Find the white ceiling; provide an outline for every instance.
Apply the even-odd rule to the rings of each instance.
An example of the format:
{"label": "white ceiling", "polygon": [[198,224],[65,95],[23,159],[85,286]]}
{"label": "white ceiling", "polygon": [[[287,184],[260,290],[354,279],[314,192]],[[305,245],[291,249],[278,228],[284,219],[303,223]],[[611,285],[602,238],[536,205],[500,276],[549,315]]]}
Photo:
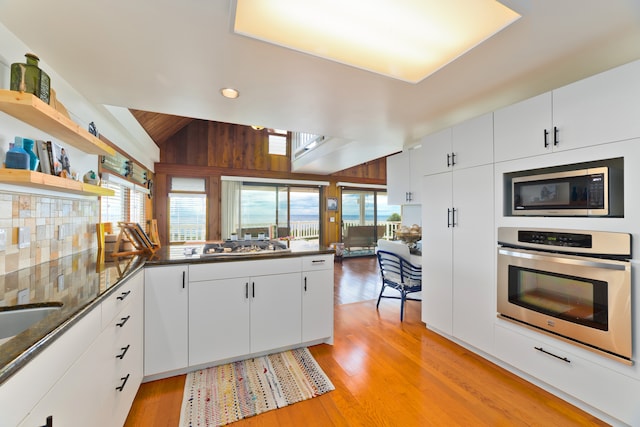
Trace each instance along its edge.
{"label": "white ceiling", "polygon": [[[423,136],[450,125],[627,62],[640,58],[640,0],[502,0],[504,4],[522,15],[521,19],[418,84],[411,84],[245,37],[232,33],[234,0],[120,0],[98,1],[74,0],[0,0],[0,21],[79,92],[94,103],[231,123],[263,126],[337,137],[338,144],[319,153],[307,171],[330,173],[395,152],[413,144]],[[220,88],[230,86],[241,91],[237,100],[224,99],[219,93]]]}

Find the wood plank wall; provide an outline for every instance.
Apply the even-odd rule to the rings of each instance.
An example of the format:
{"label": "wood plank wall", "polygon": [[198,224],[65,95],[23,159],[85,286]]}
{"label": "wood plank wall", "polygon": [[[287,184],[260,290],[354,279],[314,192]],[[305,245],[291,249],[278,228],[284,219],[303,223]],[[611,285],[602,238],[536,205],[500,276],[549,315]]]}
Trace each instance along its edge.
{"label": "wood plank wall", "polygon": [[[313,180],[329,181],[330,185],[321,195],[326,204],[326,197],[340,197],[340,190],[336,185],[340,180],[362,184],[386,184],[386,159],[382,158],[330,175],[322,175],[291,173],[290,148],[287,156],[268,155],[268,130],[257,131],[248,126],[198,120],[194,120],[160,145],[160,163],[155,164],[155,181],[154,212],[157,219],[162,245],[168,245],[168,195],[171,176],[192,177],[206,177],[209,204],[208,227],[209,239],[221,239],[220,177],[224,175],[284,179]],[[337,216],[335,222],[331,222],[325,207],[321,211],[321,221],[324,226],[320,244],[339,241],[339,212],[330,214]]]}

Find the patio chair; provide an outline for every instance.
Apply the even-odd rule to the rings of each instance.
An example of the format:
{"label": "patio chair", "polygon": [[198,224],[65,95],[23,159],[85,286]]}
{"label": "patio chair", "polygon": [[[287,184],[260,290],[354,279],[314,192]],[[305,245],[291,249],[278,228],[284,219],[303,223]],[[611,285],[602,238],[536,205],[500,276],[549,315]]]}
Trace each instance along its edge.
{"label": "patio chair", "polygon": [[[396,253],[383,250],[377,250],[377,256],[382,279],[382,286],[376,307],[378,309],[381,298],[401,299],[400,320],[403,321],[405,300],[421,301],[421,299],[408,297],[408,295],[422,291],[422,281],[421,266],[414,265],[405,258]],[[389,287],[401,293],[399,296],[383,295],[384,291]]]}

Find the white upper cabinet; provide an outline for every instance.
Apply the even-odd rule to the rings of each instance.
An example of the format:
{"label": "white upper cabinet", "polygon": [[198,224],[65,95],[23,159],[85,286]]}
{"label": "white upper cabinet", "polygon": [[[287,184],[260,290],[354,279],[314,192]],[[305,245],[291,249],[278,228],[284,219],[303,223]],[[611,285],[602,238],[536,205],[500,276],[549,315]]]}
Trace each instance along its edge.
{"label": "white upper cabinet", "polygon": [[423,167],[425,175],[429,175],[450,170],[452,147],[452,128],[448,128],[422,138],[421,142],[423,151]]}
{"label": "white upper cabinet", "polygon": [[529,157],[556,151],[568,150],[640,137],[640,121],[638,117],[640,104],[640,61],[636,61],[501,109],[494,112],[495,134],[495,162]]}
{"label": "white upper cabinet", "polygon": [[554,125],[558,130],[559,149],[563,150],[631,139],[640,136],[640,61],[636,61],[568,85],[553,92],[553,113]]}
{"label": "white upper cabinet", "polygon": [[450,170],[470,167],[492,163],[493,159],[493,112],[466,121],[455,126],[430,135],[422,139],[423,155],[423,168],[425,176]]}
{"label": "white upper cabinet", "polygon": [[417,147],[402,152],[392,156],[387,157],[387,183],[388,203],[393,205],[420,204],[422,181],[422,176],[424,175],[422,147]]}
{"label": "white upper cabinet", "polygon": [[543,154],[551,151],[553,146],[552,93],[548,92],[501,109],[494,112],[494,133],[495,161],[497,162]]}

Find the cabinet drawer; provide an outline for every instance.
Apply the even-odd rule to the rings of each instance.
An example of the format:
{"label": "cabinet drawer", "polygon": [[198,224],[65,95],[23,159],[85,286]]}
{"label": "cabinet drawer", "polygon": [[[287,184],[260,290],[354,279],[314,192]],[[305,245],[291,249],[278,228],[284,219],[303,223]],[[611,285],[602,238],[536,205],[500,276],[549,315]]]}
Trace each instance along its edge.
{"label": "cabinet drawer", "polygon": [[302,271],[324,270],[333,268],[333,254],[328,254],[326,255],[321,255],[305,257],[302,258]]}
{"label": "cabinet drawer", "polygon": [[141,295],[143,291],[143,277],[142,273],[138,273],[138,274],[121,285],[106,299],[101,303],[102,315],[102,328],[105,328],[114,318],[119,312],[129,305],[130,301],[134,299],[139,294]]}
{"label": "cabinet drawer", "polygon": [[637,403],[632,399],[624,399],[619,396],[637,396],[640,392],[640,381],[624,375],[573,354],[554,346],[552,338],[541,336],[537,339],[520,333],[509,326],[495,325],[495,345],[496,355],[505,362],[541,381],[574,397],[613,417],[631,425],[640,425],[640,414],[637,410]]}
{"label": "cabinet drawer", "polygon": [[262,275],[283,274],[301,271],[301,262],[299,257],[286,257],[284,258],[274,258],[266,260],[242,261],[234,261],[206,264],[189,265],[189,281],[194,282],[208,280],[212,280]]}

